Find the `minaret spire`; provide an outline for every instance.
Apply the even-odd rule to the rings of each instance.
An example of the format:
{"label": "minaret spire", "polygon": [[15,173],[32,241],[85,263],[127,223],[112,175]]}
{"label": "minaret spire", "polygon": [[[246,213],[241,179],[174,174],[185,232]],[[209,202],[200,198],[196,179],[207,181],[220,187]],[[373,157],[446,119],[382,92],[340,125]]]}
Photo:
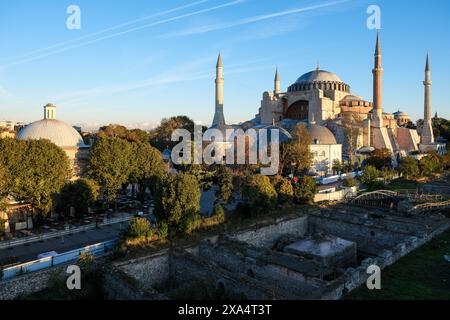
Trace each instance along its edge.
{"label": "minaret spire", "polygon": [[383,72],[382,63],[382,58],[380,40],[379,32],[377,32],[377,36],[375,52],[374,59],[374,67],[372,71],[373,75],[373,107],[372,116],[373,114],[372,120],[373,126],[378,127],[383,127],[383,120],[382,97],[382,76]]}
{"label": "minaret spire", "polygon": [[213,127],[221,128],[225,126],[225,121],[223,111],[223,85],[224,81],[223,76],[223,69],[222,56],[219,51],[219,54],[216,66],[216,79],[215,81],[216,85],[215,92],[216,90],[215,99],[215,113],[213,121],[212,126]]}
{"label": "minaret spire", "polygon": [[434,136],[432,127],[431,110],[431,73],[429,61],[429,54],[427,53],[426,63],[425,70],[425,79],[423,83],[425,87],[424,96],[424,122],[421,135],[421,144],[430,144],[434,143]]}
{"label": "minaret spire", "polygon": [[276,72],[274,82],[274,94],[279,94],[281,91],[281,82],[280,80],[278,66],[276,68]]}

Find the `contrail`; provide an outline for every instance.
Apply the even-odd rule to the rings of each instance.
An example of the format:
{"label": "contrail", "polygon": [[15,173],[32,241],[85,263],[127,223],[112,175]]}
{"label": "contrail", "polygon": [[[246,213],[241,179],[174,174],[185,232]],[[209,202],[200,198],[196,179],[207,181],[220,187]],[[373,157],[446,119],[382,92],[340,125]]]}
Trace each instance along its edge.
{"label": "contrail", "polygon": [[50,56],[70,50],[76,48],[88,45],[94,43],[112,38],[126,34],[132,32],[159,25],[189,17],[212,11],[242,3],[247,0],[235,0],[230,2],[220,5],[215,6],[193,12],[162,20],[136,27],[109,35],[81,43],[66,47],[53,51],[36,56],[24,59],[8,64],[0,66],[0,69],[3,69],[18,65],[36,60]]}
{"label": "contrail", "polygon": [[193,3],[188,4],[157,13],[143,17],[123,23],[101,30],[94,32],[78,38],[62,42],[43,48],[32,51],[22,55],[24,57],[36,54],[40,52],[46,51],[72,43],[97,36],[108,32],[128,26],[144,21],[169,14],[178,11],[202,4],[212,0],[201,0]]}
{"label": "contrail", "polygon": [[225,23],[206,26],[183,31],[177,33],[169,34],[168,33],[167,37],[176,36],[185,36],[204,33],[220,30],[226,29],[239,26],[253,23],[274,18],[279,17],[320,9],[337,5],[348,2],[353,0],[341,0],[312,6],[289,10],[263,15],[248,18],[237,21]]}

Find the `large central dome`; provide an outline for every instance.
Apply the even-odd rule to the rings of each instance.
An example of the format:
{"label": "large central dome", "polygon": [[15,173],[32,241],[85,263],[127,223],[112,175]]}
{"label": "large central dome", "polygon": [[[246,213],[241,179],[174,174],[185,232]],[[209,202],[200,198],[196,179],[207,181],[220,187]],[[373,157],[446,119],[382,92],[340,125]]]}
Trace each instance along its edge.
{"label": "large central dome", "polygon": [[350,93],[350,86],[345,83],[334,73],[325,70],[321,70],[318,66],[317,69],[304,74],[296,80],[297,81],[288,88],[288,92],[308,91],[313,90],[322,90],[326,91],[331,90],[335,90]]}
{"label": "large central dome", "polygon": [[342,80],[335,74],[334,73],[323,70],[314,70],[303,75],[299,78],[297,79],[296,84],[308,84],[316,82],[342,82]]}
{"label": "large central dome", "polygon": [[72,127],[64,122],[54,119],[45,119],[43,120],[37,121],[30,124],[20,130],[17,135],[17,139],[22,140],[32,140],[47,139],[49,140],[58,146],[63,148],[76,147],[78,148],[86,146],[80,134]]}

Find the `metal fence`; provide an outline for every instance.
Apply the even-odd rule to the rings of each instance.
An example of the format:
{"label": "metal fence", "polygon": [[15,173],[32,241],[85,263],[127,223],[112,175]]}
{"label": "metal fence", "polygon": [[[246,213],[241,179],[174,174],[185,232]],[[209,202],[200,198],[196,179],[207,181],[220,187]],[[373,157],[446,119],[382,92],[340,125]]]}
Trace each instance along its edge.
{"label": "metal fence", "polygon": [[[72,228],[65,230],[60,230],[52,232],[43,233],[38,235],[24,237],[19,239],[0,241],[0,249],[10,248],[12,247],[29,243],[37,242],[49,239],[63,236],[89,230],[96,228],[96,223],[92,223],[87,225]],[[126,215],[128,216],[109,219],[105,219],[104,221],[98,223],[98,226],[104,226],[122,222],[128,221],[132,219],[132,215]]]}
{"label": "metal fence", "polygon": [[77,249],[73,250],[50,257],[43,258],[3,269],[3,277],[0,281],[3,280],[8,280],[20,275],[49,268],[66,263],[74,261],[77,261],[82,253],[87,253],[91,254],[95,256],[100,256],[110,251],[115,247],[117,240],[112,240],[103,242]]}

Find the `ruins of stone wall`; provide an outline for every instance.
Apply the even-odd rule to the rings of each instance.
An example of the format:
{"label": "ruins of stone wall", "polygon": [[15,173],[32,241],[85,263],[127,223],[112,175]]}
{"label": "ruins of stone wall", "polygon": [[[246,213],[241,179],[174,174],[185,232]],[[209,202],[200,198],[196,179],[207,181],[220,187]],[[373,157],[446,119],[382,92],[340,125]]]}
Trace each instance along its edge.
{"label": "ruins of stone wall", "polygon": [[242,231],[230,236],[230,237],[239,241],[245,242],[258,247],[262,247],[267,248],[271,247],[274,243],[281,235],[286,234],[291,234],[295,236],[302,237],[305,235],[308,229],[308,216],[303,216],[298,218],[290,219],[282,219],[270,225],[249,230]]}
{"label": "ruins of stone wall", "polygon": [[12,279],[4,281],[0,281],[0,300],[13,300],[18,298],[22,296],[26,296],[31,294],[37,292],[41,291],[47,288],[49,284],[49,280],[54,276],[66,275],[65,272],[68,265],[61,265],[53,268],[34,272],[15,277]]}
{"label": "ruins of stone wall", "polygon": [[167,248],[156,253],[135,259],[132,259],[125,262],[117,263],[113,263],[114,267],[120,270],[129,276],[141,283],[145,283],[148,288],[165,281],[169,276],[169,251]]}

